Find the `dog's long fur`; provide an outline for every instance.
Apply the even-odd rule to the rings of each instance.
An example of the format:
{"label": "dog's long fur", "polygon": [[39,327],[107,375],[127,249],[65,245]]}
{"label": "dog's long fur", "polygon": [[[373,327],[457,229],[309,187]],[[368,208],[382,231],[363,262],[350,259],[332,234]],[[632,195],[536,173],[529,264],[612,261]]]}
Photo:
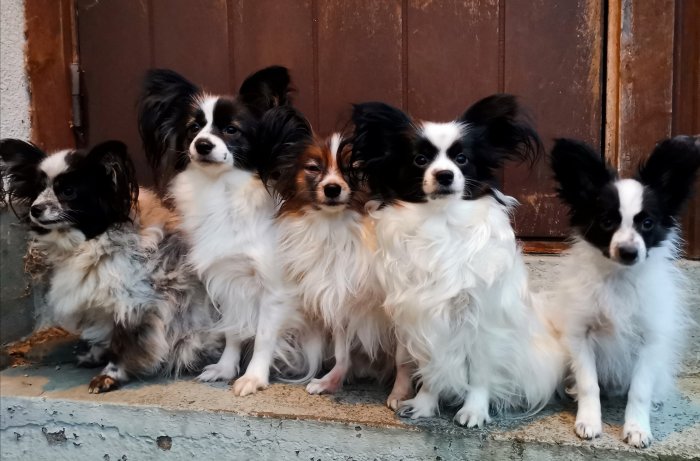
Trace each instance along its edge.
{"label": "dog's long fur", "polygon": [[684,308],[682,272],[675,266],[680,242],[677,222],[700,164],[700,141],[689,137],[679,137],[661,142],[634,179],[619,179],[614,171],[607,167],[599,154],[583,143],[559,139],[552,152],[552,165],[559,185],[559,195],[570,207],[573,232],[573,246],[564,259],[557,289],[549,295],[549,316],[561,332],[570,354],[575,386],[571,390],[579,400],[575,429],[580,437],[590,439],[602,434],[599,393],[628,395],[622,438],[635,447],[646,447],[651,443],[650,412],[653,402],[660,402],[672,387],[680,361],[684,336],[689,321]]}
{"label": "dog's long fur", "polygon": [[[533,307],[525,267],[508,218],[515,201],[496,190],[496,170],[507,158],[523,158],[537,151],[540,139],[523,118],[513,97],[499,94],[476,103],[457,121],[446,123],[417,123],[397,109],[378,103],[361,104],[354,109],[353,164],[357,166],[381,205],[372,215],[376,220],[380,282],[386,291],[385,305],[395,323],[399,341],[418,366],[417,375],[422,384],[415,398],[399,402],[399,414],[414,418],[430,416],[437,412],[439,399],[464,404],[454,419],[461,425],[480,426],[489,420],[489,409],[522,408],[532,412],[544,406],[556,389],[563,367],[563,357],[555,339]],[[389,397],[390,406],[398,400]]]}
{"label": "dog's long fur", "polygon": [[92,381],[89,388],[91,392],[102,392],[126,382],[130,377],[157,373],[178,374],[197,370],[218,351],[219,336],[211,331],[216,315],[201,284],[185,262],[186,248],[182,239],[169,223],[172,217],[147,190],[140,190],[140,208],[136,201],[139,194],[125,146],[117,141],[97,145],[90,151],[63,151],[47,156],[33,145],[17,140],[3,140],[0,144],[4,175],[8,182],[9,200],[16,206],[30,205],[31,214],[25,217],[32,226],[32,248],[43,253],[51,269],[46,300],[58,324],[80,335],[91,344],[91,349],[78,360],[85,365],[97,364],[105,358],[110,361],[101,374]]}
{"label": "dog's long fur", "polygon": [[263,176],[283,201],[277,218],[280,263],[290,281],[296,288],[306,315],[312,319],[319,319],[333,338],[335,366],[323,378],[312,380],[307,387],[309,394],[333,393],[341,387],[348,373],[357,367],[351,361],[351,351],[359,349],[382,374],[387,353],[393,349],[391,324],[382,307],[383,295],[379,285],[374,264],[375,240],[373,224],[365,212],[366,192],[350,179],[349,168],[350,149],[339,132],[324,140],[315,137],[303,115],[290,106],[270,110],[264,117],[261,126],[261,154],[269,157]]}
{"label": "dog's long fur", "polygon": [[[171,153],[185,157],[179,166],[187,165],[171,182],[170,191],[191,246],[190,261],[222,312],[221,328],[226,334],[226,347],[219,362],[208,366],[198,379],[206,381],[232,379],[238,374],[242,343],[255,336],[253,356],[245,374],[235,382],[233,390],[236,395],[249,394],[268,386],[270,369],[274,356],[288,361],[292,370],[307,370],[300,380],[310,379],[320,367],[320,348],[296,348],[295,341],[304,340],[307,327],[299,311],[292,287],[288,285],[276,258],[277,238],[274,219],[279,205],[267,191],[257,172],[260,160],[254,148],[260,116],[273,107],[287,103],[290,82],[287,69],[273,66],[255,73],[244,82],[237,98],[208,95],[172,71],[158,70],[150,72],[146,79],[140,105],[141,130],[147,154],[155,166],[167,162]],[[299,356],[302,351],[318,350],[319,356]],[[308,341],[320,344],[321,339],[309,336]]]}

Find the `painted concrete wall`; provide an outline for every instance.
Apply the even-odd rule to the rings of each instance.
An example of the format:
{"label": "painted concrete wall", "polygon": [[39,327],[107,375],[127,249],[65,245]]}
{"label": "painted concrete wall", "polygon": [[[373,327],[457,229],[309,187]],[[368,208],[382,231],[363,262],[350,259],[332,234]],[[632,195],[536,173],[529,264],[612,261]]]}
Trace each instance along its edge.
{"label": "painted concrete wall", "polygon": [[25,37],[24,0],[1,0],[0,5],[0,138],[11,137],[25,139],[29,139],[30,133],[30,119],[28,83],[25,71],[25,61],[24,57]]}
{"label": "painted concrete wall", "polygon": [[[24,59],[25,33],[24,0],[0,0],[0,138],[11,137],[30,140],[30,99]],[[17,339],[31,332],[34,325],[34,302],[29,293],[29,282],[23,271],[23,259],[26,247],[26,231],[17,221],[12,213],[0,207],[0,318],[0,344]]]}

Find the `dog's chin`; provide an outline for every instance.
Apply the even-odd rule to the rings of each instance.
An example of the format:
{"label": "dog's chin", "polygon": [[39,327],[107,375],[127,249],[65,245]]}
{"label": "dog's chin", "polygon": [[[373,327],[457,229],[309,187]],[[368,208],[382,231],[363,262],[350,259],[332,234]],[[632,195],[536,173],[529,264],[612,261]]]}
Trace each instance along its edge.
{"label": "dog's chin", "polygon": [[36,230],[44,230],[48,231],[60,229],[66,229],[70,227],[70,222],[65,220],[55,219],[39,219],[32,217],[30,219],[32,228]]}
{"label": "dog's chin", "polygon": [[427,194],[431,200],[442,200],[451,198],[457,196],[458,191],[448,187],[441,187]]}
{"label": "dog's chin", "polygon": [[347,202],[339,201],[325,201],[319,204],[319,208],[326,212],[333,213],[337,213],[341,212],[347,208]]}
{"label": "dog's chin", "polygon": [[226,170],[232,169],[232,163],[225,160],[221,160],[215,159],[209,156],[203,156],[196,154],[198,155],[189,155],[193,165],[210,172],[220,172]]}

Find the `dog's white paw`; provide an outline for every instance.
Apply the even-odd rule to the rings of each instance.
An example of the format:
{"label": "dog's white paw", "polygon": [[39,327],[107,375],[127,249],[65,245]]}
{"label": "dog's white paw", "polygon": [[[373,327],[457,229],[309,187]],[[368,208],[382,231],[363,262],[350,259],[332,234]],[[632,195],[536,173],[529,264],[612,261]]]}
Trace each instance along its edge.
{"label": "dog's white paw", "polygon": [[435,416],[437,409],[437,404],[430,399],[421,398],[420,394],[415,398],[398,402],[399,407],[397,414],[401,417],[415,419]]}
{"label": "dog's white paw", "polygon": [[393,410],[397,410],[400,406],[402,402],[407,400],[411,393],[410,391],[406,392],[394,390],[393,389],[387,399],[386,404],[389,408]]}
{"label": "dog's white paw", "polygon": [[600,419],[594,420],[586,420],[577,418],[575,425],[575,431],[578,436],[583,439],[590,440],[599,437],[602,433],[602,422]]}
{"label": "dog's white paw", "polygon": [[491,421],[489,413],[488,403],[485,405],[482,404],[478,405],[464,405],[455,415],[454,420],[457,424],[471,428],[476,427],[480,428]]}
{"label": "dog's white paw", "polygon": [[310,383],[306,387],[307,393],[314,395],[327,393],[330,394],[337,392],[342,386],[340,380],[327,379],[324,378],[320,379],[312,379]]}
{"label": "dog's white paw", "polygon": [[268,380],[252,374],[245,374],[235,381],[232,389],[235,396],[244,396],[255,393],[259,390],[265,389],[269,384]]}
{"label": "dog's white paw", "polygon": [[238,368],[233,364],[227,364],[217,363],[208,365],[204,368],[202,372],[196,379],[202,382],[229,381],[235,377],[238,373]]}
{"label": "dog's white paw", "polygon": [[637,421],[629,421],[624,424],[622,437],[625,442],[634,447],[639,448],[646,448],[650,446],[653,440],[650,428],[638,423]]}

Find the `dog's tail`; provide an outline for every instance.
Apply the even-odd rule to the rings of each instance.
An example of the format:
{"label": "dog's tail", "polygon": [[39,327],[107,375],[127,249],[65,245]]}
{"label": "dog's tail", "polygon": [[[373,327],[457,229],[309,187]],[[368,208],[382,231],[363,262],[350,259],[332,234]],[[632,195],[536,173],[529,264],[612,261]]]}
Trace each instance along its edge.
{"label": "dog's tail", "polygon": [[310,321],[300,323],[296,328],[288,330],[278,341],[273,368],[278,379],[283,382],[295,384],[301,384],[306,383],[317,376],[322,366],[327,341],[321,327]]}
{"label": "dog's tail", "polygon": [[567,368],[568,360],[566,350],[559,334],[543,311],[546,302],[544,297],[535,294],[533,298],[533,305],[532,322],[530,326],[530,333],[526,338],[523,354],[525,360],[521,369],[521,379],[523,395],[525,399],[524,406],[526,410],[525,416],[535,414],[544,408],[561,389]]}

